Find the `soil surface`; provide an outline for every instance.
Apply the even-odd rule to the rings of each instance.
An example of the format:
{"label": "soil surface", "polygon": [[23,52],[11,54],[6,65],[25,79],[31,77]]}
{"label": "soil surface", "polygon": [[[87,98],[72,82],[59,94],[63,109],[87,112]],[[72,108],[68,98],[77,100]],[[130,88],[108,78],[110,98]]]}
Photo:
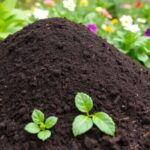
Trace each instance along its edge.
{"label": "soil surface", "polygon": [[[0,150],[146,150],[150,149],[150,70],[146,69],[132,60],[128,57],[118,52],[114,47],[110,45],[104,40],[98,37],[82,25],[73,23],[65,19],[54,18],[52,19],[42,20],[26,27],[21,31],[9,37],[4,41],[0,43]],[[93,112],[99,111],[103,111],[107,113],[115,120],[117,128],[116,136],[113,138],[102,133],[95,127],[84,135],[74,138],[72,133],[71,126],[73,120],[76,115],[80,113],[74,106],[74,98],[77,92],[84,92],[90,95],[94,101],[94,107]],[[47,116],[52,115],[56,115],[59,119],[58,123],[52,130],[52,137],[44,142],[39,141],[35,135],[32,135],[24,131],[24,126],[31,121],[31,113],[34,108],[42,110]]]}

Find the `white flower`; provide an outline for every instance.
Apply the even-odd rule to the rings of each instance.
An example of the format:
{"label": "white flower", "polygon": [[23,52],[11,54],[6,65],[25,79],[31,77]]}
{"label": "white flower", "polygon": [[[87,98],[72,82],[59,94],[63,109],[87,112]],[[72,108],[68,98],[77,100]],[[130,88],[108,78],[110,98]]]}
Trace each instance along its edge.
{"label": "white flower", "polygon": [[66,8],[71,11],[74,11],[76,7],[76,5],[74,1],[75,0],[64,0],[63,2],[64,8]]}
{"label": "white flower", "polygon": [[107,26],[104,24],[102,24],[101,28],[102,26],[102,30],[103,28],[105,30]]}
{"label": "white flower", "polygon": [[137,22],[145,24],[146,22],[146,20],[142,18],[138,18],[137,21]]}
{"label": "white flower", "polygon": [[140,29],[138,25],[136,24],[132,25],[130,25],[125,27],[124,29],[135,33],[136,32],[140,31]]}
{"label": "white flower", "polygon": [[48,18],[49,11],[48,10],[36,9],[33,11],[33,16],[38,19],[43,19]]}
{"label": "white flower", "polygon": [[133,21],[132,17],[130,16],[123,15],[120,19],[120,21],[123,27],[124,25],[124,27],[132,25]]}

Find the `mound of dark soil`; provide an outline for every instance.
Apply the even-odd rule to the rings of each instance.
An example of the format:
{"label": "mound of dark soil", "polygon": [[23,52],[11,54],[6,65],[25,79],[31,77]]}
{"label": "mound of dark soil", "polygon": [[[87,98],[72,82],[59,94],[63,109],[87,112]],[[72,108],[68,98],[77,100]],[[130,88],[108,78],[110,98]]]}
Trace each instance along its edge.
{"label": "mound of dark soil", "polygon": [[[65,19],[53,18],[54,19],[42,20],[37,22],[25,28],[21,31],[9,37],[4,41],[0,43],[0,150],[146,150],[150,149],[150,99],[150,71],[137,64],[127,57],[120,53],[114,48],[103,40],[81,25],[73,23]],[[74,105],[74,96],[80,91],[88,94],[94,99],[94,107],[93,111],[104,111],[111,115],[115,121],[117,126],[117,132],[115,137],[110,137],[103,134],[95,127],[87,133],[77,138],[72,137],[71,125],[74,118],[79,113]],[[45,142],[41,142],[33,135],[31,135],[24,131],[24,126],[31,121],[31,113],[34,107],[41,110],[48,116],[55,115],[59,117],[59,121],[52,131],[52,137]]]}

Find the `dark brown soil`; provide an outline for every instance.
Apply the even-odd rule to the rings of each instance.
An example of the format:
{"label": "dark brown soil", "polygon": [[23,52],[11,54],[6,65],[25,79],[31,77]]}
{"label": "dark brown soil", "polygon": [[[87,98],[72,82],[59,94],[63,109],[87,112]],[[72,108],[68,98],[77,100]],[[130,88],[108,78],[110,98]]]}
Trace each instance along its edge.
{"label": "dark brown soil", "polygon": [[[150,71],[142,66],[134,62],[129,58],[120,53],[114,48],[103,40],[81,25],[73,23],[64,19],[52,18],[54,19],[42,20],[37,22],[25,28],[21,31],[9,37],[4,41],[0,43],[0,150],[150,150]],[[74,118],[79,113],[74,104],[74,100],[75,94],[80,91],[88,94],[94,99],[94,107],[93,111],[104,111],[111,115],[115,121],[117,126],[117,132],[115,137],[110,137],[103,134],[95,127],[87,133],[77,138],[72,137],[71,125]],[[47,116],[51,115],[55,115],[59,117],[59,121],[52,131],[52,137],[45,142],[41,142],[33,135],[31,135],[24,131],[24,126],[31,121],[31,113],[34,107],[43,111]]]}

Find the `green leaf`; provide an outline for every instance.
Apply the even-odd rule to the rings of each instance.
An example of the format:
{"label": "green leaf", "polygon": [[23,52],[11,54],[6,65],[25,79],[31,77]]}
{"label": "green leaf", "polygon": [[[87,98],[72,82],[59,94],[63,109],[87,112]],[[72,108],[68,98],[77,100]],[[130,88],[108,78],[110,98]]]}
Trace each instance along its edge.
{"label": "green leaf", "polygon": [[72,129],[74,136],[77,136],[82,134],[86,132],[92,128],[93,124],[92,119],[87,116],[81,115],[80,115],[76,117],[73,122]]}
{"label": "green leaf", "polygon": [[84,112],[89,112],[93,107],[93,102],[91,98],[91,97],[84,93],[77,93],[77,95],[75,97],[75,105],[78,109],[79,111]]}
{"label": "green leaf", "polygon": [[150,56],[150,49],[149,49],[145,47],[144,46],[145,53]]}
{"label": "green leaf", "polygon": [[33,122],[37,123],[38,124],[39,124],[44,121],[44,116],[43,112],[39,111],[41,110],[34,109],[34,110],[32,114],[32,118]]}
{"label": "green leaf", "polygon": [[18,0],[4,0],[3,4],[7,9],[11,10],[15,8],[17,1]]}
{"label": "green leaf", "polygon": [[48,140],[46,139],[50,138],[51,134],[51,131],[47,130],[43,130],[45,131],[40,131],[38,134],[38,138],[43,141]]}
{"label": "green leaf", "polygon": [[148,39],[145,44],[147,49],[149,49],[150,51],[150,39]]}
{"label": "green leaf", "polygon": [[148,56],[147,54],[143,53],[137,53],[137,56],[140,61],[145,62],[147,61],[149,57]]}
{"label": "green leaf", "polygon": [[40,130],[39,126],[36,124],[32,122],[33,123],[28,123],[25,127],[24,129],[28,132],[34,134],[38,133]]}
{"label": "green leaf", "polygon": [[50,129],[51,128],[57,123],[58,119],[57,117],[53,116],[52,117],[48,117],[45,122],[45,125],[47,129]]}
{"label": "green leaf", "polygon": [[144,61],[144,65],[149,68],[150,68],[150,57],[145,63]]}
{"label": "green leaf", "polygon": [[7,33],[0,32],[0,39],[5,39],[10,33],[7,32]]}
{"label": "green leaf", "polygon": [[92,119],[93,119],[94,124],[103,132],[106,134],[113,136],[115,135],[115,124],[111,117],[107,114],[103,112],[98,112],[94,114]]}

